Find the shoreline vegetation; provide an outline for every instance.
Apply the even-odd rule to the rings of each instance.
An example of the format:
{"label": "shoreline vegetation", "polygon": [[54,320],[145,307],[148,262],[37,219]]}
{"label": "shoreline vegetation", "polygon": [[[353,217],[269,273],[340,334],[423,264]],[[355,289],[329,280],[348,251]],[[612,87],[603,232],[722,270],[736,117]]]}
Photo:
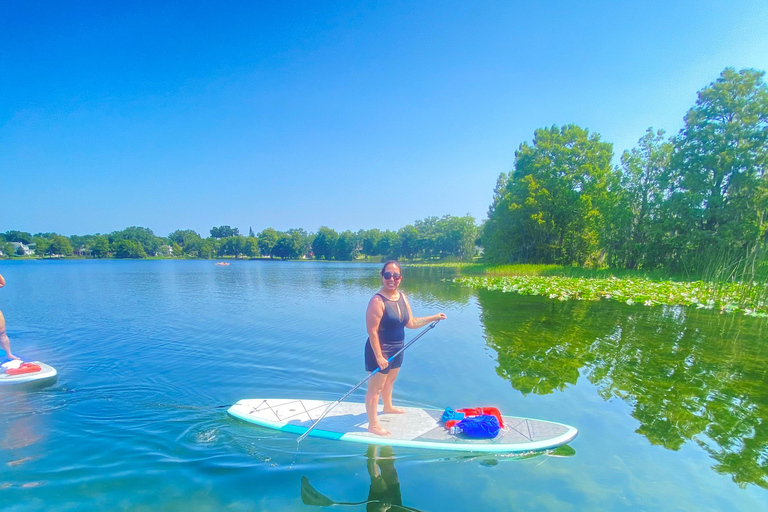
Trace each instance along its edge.
{"label": "shoreline vegetation", "polygon": [[768,91],[762,70],[726,68],[713,83],[699,91],[695,105],[687,112],[681,132],[671,137],[649,128],[633,150],[624,152],[615,166],[613,144],[602,140],[599,134],[573,124],[536,129],[531,143],[523,142],[514,153],[513,170],[499,176],[486,219],[478,225],[472,215],[429,217],[395,230],[374,229],[338,232],[323,225],[313,234],[302,229],[249,231],[247,237],[231,226],[213,227],[206,239],[193,230],[178,230],[159,238],[149,228],[131,227],[113,233],[66,237],[56,233],[0,232],[0,256],[7,258],[87,258],[146,259],[150,258],[209,259],[219,258],[342,261],[371,261],[399,259],[406,265],[420,262],[458,269],[454,282],[470,287],[546,296],[554,300],[619,300],[629,304],[690,306],[753,316],[768,316]]}
{"label": "shoreline vegetation", "polygon": [[[715,310],[724,313],[742,313],[748,316],[768,318],[768,282],[722,282],[699,280],[686,281],[667,279],[654,279],[647,276],[605,276],[606,270],[595,271],[592,276],[584,275],[577,277],[567,275],[568,269],[544,264],[538,270],[532,265],[521,265],[519,270],[515,266],[489,267],[485,269],[489,275],[465,275],[454,278],[453,282],[469,287],[518,293],[524,295],[539,295],[555,300],[615,300],[631,305],[638,304],[646,306],[691,306],[701,309]],[[477,273],[479,266],[469,266],[468,273]]]}

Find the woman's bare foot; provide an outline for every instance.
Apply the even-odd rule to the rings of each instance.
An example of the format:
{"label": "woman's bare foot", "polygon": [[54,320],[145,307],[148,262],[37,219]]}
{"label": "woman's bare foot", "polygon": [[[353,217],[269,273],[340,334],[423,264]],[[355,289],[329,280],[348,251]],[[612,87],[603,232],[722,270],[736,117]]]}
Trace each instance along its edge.
{"label": "woman's bare foot", "polygon": [[368,431],[377,435],[383,436],[387,436],[391,434],[391,432],[378,425],[374,426],[370,426],[368,427]]}
{"label": "woman's bare foot", "polygon": [[405,410],[401,408],[392,406],[394,407],[389,408],[385,408],[383,409],[383,413],[388,413],[401,414],[405,413]]}

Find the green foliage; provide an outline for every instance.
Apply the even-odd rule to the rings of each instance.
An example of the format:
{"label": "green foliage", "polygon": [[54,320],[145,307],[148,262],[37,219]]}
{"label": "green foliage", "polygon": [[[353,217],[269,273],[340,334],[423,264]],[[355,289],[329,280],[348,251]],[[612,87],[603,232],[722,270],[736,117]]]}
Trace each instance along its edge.
{"label": "green foliage", "polygon": [[712,458],[714,471],[729,476],[741,486],[752,484],[768,489],[768,468],[765,455],[768,451],[768,404],[763,393],[768,356],[765,349],[765,323],[738,316],[721,315],[702,309],[663,307],[645,308],[629,307],[616,302],[556,301],[544,308],[536,298],[516,297],[480,290],[477,295],[487,345],[497,363],[496,373],[522,393],[546,394],[565,389],[584,378],[594,385],[603,401],[624,400],[638,423],[637,433],[646,437],[650,443],[670,450],[700,448]]}
{"label": "green foliage", "polygon": [[199,234],[193,230],[188,229],[186,230],[177,230],[173,232],[168,235],[168,239],[172,242],[177,244],[183,248],[192,243],[197,242],[202,239]]}
{"label": "green foliage", "polygon": [[5,241],[10,242],[18,242],[27,245],[31,243],[33,238],[30,233],[11,230],[13,231],[7,231],[4,235]]}
{"label": "green foliage", "polygon": [[96,258],[105,258],[109,256],[110,252],[110,246],[109,239],[105,236],[100,235],[95,237],[91,246],[90,247],[91,255]]}
{"label": "green foliage", "polygon": [[395,255],[396,249],[399,245],[399,237],[397,233],[391,230],[386,230],[381,235],[381,236],[377,242],[373,254],[388,257]]}
{"label": "green foliage", "polygon": [[453,256],[461,260],[471,259],[475,253],[475,247],[478,234],[478,229],[472,216],[468,214],[463,217],[455,217],[448,215],[443,217],[436,222],[435,228],[437,232],[436,241],[436,246],[432,252],[437,254],[441,257]]}
{"label": "green foliage", "polygon": [[354,260],[360,249],[359,244],[359,238],[356,234],[349,230],[347,230],[339,234],[333,252],[334,259],[339,260]]}
{"label": "green foliage", "polygon": [[536,130],[532,147],[524,142],[515,154],[515,170],[506,177],[500,177],[483,236],[483,243],[488,260],[499,263],[521,261],[552,263],[576,262],[581,265],[599,260],[602,236],[605,232],[607,211],[618,200],[611,186],[617,179],[611,168],[612,144],[601,141],[599,135],[574,125]]}
{"label": "green foliage", "polygon": [[397,235],[399,243],[393,256],[408,258],[414,258],[419,252],[419,233],[415,226],[411,225],[407,225],[398,231]]}
{"label": "green foliage", "polygon": [[272,255],[283,259],[298,259],[308,250],[307,233],[302,229],[290,229],[287,233],[279,232],[277,242],[272,251]]}
{"label": "green foliage", "polygon": [[137,241],[129,239],[117,239],[113,245],[115,258],[146,258],[147,255],[141,243]]}
{"label": "green foliage", "polygon": [[10,257],[14,255],[15,253],[13,246],[10,242],[0,241],[0,252],[2,252],[3,256],[6,257]]}
{"label": "green foliage", "polygon": [[245,253],[246,247],[246,238],[241,235],[227,237],[221,240],[221,244],[218,249],[218,256],[233,256],[237,259],[240,255]]}
{"label": "green foliage", "polygon": [[[160,248],[164,242],[162,238],[155,236],[151,229],[147,228],[133,226],[120,231],[116,231],[108,235],[109,242],[115,247],[115,257],[146,257],[148,254],[154,256],[160,253]],[[143,256],[118,256],[117,242],[123,240],[132,241],[139,244],[142,249]],[[120,247],[124,248],[127,247],[124,243]]]}
{"label": "green foliage", "polygon": [[338,233],[334,230],[324,226],[320,226],[311,246],[315,259],[324,259],[328,260],[334,258],[336,247],[339,237]]}
{"label": "green foliage", "polygon": [[259,251],[262,256],[267,256],[274,257],[272,252],[277,243],[278,239],[278,235],[277,231],[272,228],[267,228],[258,234],[258,243]]}
{"label": "green foliage", "polygon": [[378,255],[382,253],[377,252],[382,236],[382,232],[378,229],[373,229],[369,230],[362,230],[358,232],[358,236],[361,242],[361,250],[363,254],[370,255]]}
{"label": "green foliage", "polygon": [[[249,257],[255,257],[259,256],[258,240],[255,236],[251,235],[251,236],[247,237],[245,241],[244,254]],[[252,233],[252,229],[250,232]]]}
{"label": "green foliage", "polygon": [[[53,235],[48,246],[45,251],[45,254],[50,255],[71,256],[75,253],[68,238],[58,235]],[[36,251],[37,254],[43,254]]]}
{"label": "green foliage", "polygon": [[768,295],[768,285],[760,285],[761,290],[757,295],[757,300],[745,302],[740,283],[716,286],[711,283],[701,281],[689,282],[655,281],[648,279],[614,278],[604,279],[594,278],[590,279],[566,277],[540,276],[527,276],[477,277],[459,277],[454,280],[469,287],[519,293],[525,295],[540,295],[559,300],[594,300],[607,299],[616,300],[630,304],[642,304],[646,306],[662,305],[683,305],[729,312],[741,311],[748,315],[768,317],[768,303],[764,300]]}
{"label": "green foliage", "polygon": [[635,148],[622,154],[620,169],[610,169],[611,146],[573,125],[536,130],[533,145],[523,144],[515,154],[515,170],[499,177],[481,237],[485,261],[496,264],[522,262],[650,270],[661,268],[687,278],[726,275],[730,270],[758,260],[768,247],[768,90],[761,71],[725,69],[717,80],[699,92],[697,103],[686,115],[684,129],[673,139],[665,141],[663,132],[649,129]]}
{"label": "green foliage", "polygon": [[210,230],[211,237],[219,239],[224,238],[229,238],[241,235],[238,228],[232,228],[229,226],[221,226],[219,227],[215,227]]}
{"label": "green foliage", "polygon": [[756,245],[766,243],[766,229],[768,225],[768,184],[766,170],[768,163],[768,88],[763,81],[764,72],[727,68],[714,83],[699,92],[697,103],[686,115],[684,128],[674,140],[674,151],[670,166],[671,182],[663,241],[668,263],[678,268],[695,261],[699,254],[735,247],[746,254]]}
{"label": "green foliage", "polygon": [[656,251],[663,233],[657,227],[663,220],[662,210],[670,179],[668,170],[673,144],[664,141],[664,132],[660,130],[655,132],[650,127],[638,143],[638,147],[623,153],[621,160],[621,196],[611,217],[616,237],[612,241],[612,265],[633,269],[656,266],[664,255]]}

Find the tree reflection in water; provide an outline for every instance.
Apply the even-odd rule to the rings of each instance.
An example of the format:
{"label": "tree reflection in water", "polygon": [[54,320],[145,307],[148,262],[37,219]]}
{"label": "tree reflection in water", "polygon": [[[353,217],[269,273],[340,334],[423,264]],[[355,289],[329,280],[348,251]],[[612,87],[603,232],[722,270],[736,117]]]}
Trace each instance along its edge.
{"label": "tree reflection in water", "polygon": [[494,291],[477,290],[487,344],[497,352],[497,373],[524,394],[548,394],[575,384],[582,374],[597,387],[602,399],[621,398],[633,408],[632,416],[642,424],[637,432],[648,438],[650,442],[676,451],[688,440],[693,440],[715,460],[713,470],[728,475],[741,486],[752,484],[768,489],[768,323],[764,320],[689,308],[628,306],[613,302],[553,301],[539,297],[521,297]]}

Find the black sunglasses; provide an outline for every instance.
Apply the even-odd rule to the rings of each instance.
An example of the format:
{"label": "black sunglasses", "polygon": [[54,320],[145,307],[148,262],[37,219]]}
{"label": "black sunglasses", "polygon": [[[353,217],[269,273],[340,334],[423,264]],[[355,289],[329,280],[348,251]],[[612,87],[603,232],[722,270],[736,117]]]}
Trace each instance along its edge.
{"label": "black sunglasses", "polygon": [[400,273],[394,272],[396,273],[388,272],[389,271],[382,273],[382,277],[386,280],[388,280],[392,278],[395,280],[399,280],[403,277]]}

